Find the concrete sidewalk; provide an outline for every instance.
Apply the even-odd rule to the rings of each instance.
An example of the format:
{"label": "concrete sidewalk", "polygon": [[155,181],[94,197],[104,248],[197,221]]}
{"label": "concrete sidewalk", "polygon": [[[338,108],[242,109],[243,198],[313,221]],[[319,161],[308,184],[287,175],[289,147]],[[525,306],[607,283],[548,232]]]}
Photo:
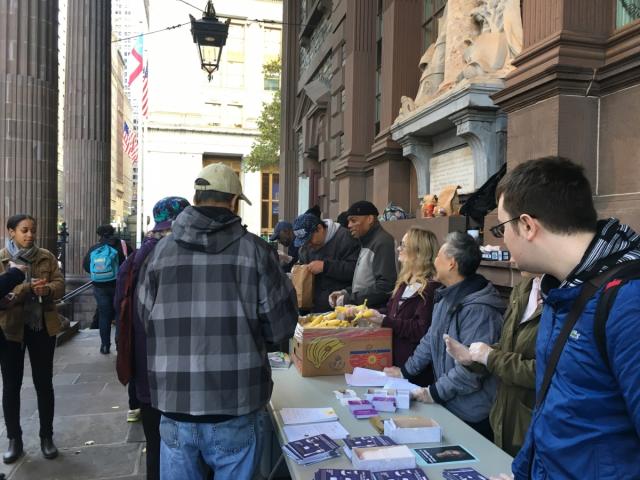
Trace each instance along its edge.
{"label": "concrete sidewalk", "polygon": [[[128,400],[126,389],[118,382],[115,371],[115,352],[105,356],[99,353],[100,340],[98,330],[81,330],[72,339],[57,348],[54,359],[54,379],[55,399],[54,440],[60,451],[59,458],[47,461],[41,454],[38,433],[39,427],[36,397],[27,352],[25,356],[25,371],[21,399],[21,418],[25,455],[13,465],[0,464],[0,473],[5,473],[10,480],[48,480],[113,479],[142,480],[146,478],[144,447],[144,436],[141,423],[126,423]],[[7,445],[4,420],[0,428],[0,451],[4,452]]]}

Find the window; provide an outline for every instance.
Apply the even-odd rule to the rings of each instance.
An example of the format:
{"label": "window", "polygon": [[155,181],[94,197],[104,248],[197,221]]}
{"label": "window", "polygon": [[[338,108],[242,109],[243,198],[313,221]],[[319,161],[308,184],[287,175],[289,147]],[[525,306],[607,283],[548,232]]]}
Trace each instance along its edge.
{"label": "window", "polygon": [[264,90],[272,91],[279,90],[280,77],[277,73],[275,74],[265,74],[264,77]]}
{"label": "window", "polygon": [[262,175],[261,212],[261,233],[271,234],[278,221],[279,211],[279,173],[273,172],[263,172]]}
{"label": "window", "polygon": [[616,7],[616,28],[620,28],[628,24],[640,19],[640,0],[617,0]]}
{"label": "window", "polygon": [[224,66],[224,71],[215,73],[222,73],[224,77],[225,88],[237,88],[239,89],[244,88],[244,63],[234,62],[230,62]]}
{"label": "window", "polygon": [[383,0],[378,0],[376,31],[376,70],[375,93],[375,136],[380,132],[381,91],[381,75],[382,53],[383,31]]}
{"label": "window", "polygon": [[425,51],[428,47],[430,45],[436,41],[438,34],[438,20],[442,15],[446,4],[446,0],[424,0],[423,17],[423,23],[422,27],[423,33],[423,51]]}
{"label": "window", "polygon": [[211,122],[209,122],[213,125],[221,125],[223,116],[222,113],[222,105],[221,103],[217,103],[207,102],[211,107]]}
{"label": "window", "polygon": [[229,34],[223,52],[223,57],[229,62],[244,62],[245,48],[245,25],[231,24],[229,30]]}
{"label": "window", "polygon": [[243,127],[243,107],[240,105],[228,105],[226,108],[226,112],[225,116],[224,121],[227,126],[238,127]]}

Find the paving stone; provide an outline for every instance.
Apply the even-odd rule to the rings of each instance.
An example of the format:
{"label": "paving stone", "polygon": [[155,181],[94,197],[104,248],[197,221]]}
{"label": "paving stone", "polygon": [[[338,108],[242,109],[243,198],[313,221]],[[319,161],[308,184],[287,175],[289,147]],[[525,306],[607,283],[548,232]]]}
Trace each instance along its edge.
{"label": "paving stone", "polygon": [[139,474],[135,471],[140,448],[133,448],[129,445],[105,446],[94,446],[68,450],[61,450],[58,458],[54,460],[44,460],[41,455],[30,455],[19,465],[11,476],[11,480],[32,480],[36,479],[57,480],[69,480],[108,479],[117,477],[135,476]]}
{"label": "paving stone", "polygon": [[[92,441],[96,445],[109,445],[122,444],[126,442],[130,426],[126,421],[126,415],[121,412],[93,415],[80,415],[54,418],[54,440],[59,449],[85,447],[85,442]],[[31,419],[23,424],[23,440],[25,444],[25,449],[30,452],[38,452],[40,447],[38,434],[39,428],[39,423],[37,419]]]}
{"label": "paving stone", "polygon": [[115,376],[115,356],[113,362],[96,363],[98,362],[74,363],[70,363],[66,365],[61,373],[113,373]]}
{"label": "paving stone", "polygon": [[135,443],[146,442],[146,439],[144,433],[141,420],[137,422],[133,422],[129,423],[129,428],[126,441],[129,443]]}
{"label": "paving stone", "polygon": [[118,381],[115,372],[109,372],[107,373],[81,373],[77,378],[74,383],[78,384],[83,383],[103,382],[106,384],[114,384]]}
{"label": "paving stone", "polygon": [[74,384],[80,375],[76,373],[69,373],[65,374],[61,373],[53,376],[53,383],[54,387],[64,385],[69,385]]}

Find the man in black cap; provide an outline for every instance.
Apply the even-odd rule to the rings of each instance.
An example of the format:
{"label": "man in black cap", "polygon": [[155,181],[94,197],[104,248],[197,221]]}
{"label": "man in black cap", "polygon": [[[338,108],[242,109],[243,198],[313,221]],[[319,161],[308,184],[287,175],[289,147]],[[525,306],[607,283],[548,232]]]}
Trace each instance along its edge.
{"label": "man in black cap", "polygon": [[353,237],[360,240],[361,248],[357,263],[351,288],[330,293],[329,302],[332,306],[350,304],[362,304],[366,300],[369,307],[373,308],[385,306],[394,287],[397,278],[395,245],[393,237],[383,229],[378,221],[378,210],[370,201],[357,201],[347,211],[349,229]]}
{"label": "man in black cap", "polygon": [[299,252],[299,248],[294,245],[294,238],[293,227],[290,222],[283,221],[279,221],[276,225],[272,234],[268,239],[272,242],[276,241],[287,248],[287,255],[281,254],[279,251],[280,264],[285,272],[290,272],[292,267],[298,260]]}

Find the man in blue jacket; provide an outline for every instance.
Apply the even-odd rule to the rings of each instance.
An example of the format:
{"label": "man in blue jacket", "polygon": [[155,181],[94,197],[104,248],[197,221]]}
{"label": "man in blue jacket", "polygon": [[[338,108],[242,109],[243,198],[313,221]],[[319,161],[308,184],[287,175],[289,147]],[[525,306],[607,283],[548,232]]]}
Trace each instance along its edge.
{"label": "man in blue jacket", "polygon": [[[514,461],[513,470],[516,479],[605,479],[640,478],[640,286],[640,280],[631,280],[621,287],[606,322],[605,338],[609,366],[598,350],[594,326],[594,315],[602,290],[598,290],[587,302],[565,343],[552,377],[546,396],[535,410],[524,446]],[[570,311],[586,282],[616,265],[640,259],[640,238],[629,226],[621,224],[615,219],[597,221],[590,185],[581,167],[568,160],[556,157],[548,157],[519,164],[503,178],[497,188],[499,224],[492,228],[494,235],[503,236],[513,258],[522,270],[545,274],[542,281],[544,307],[537,339],[536,391],[539,396],[550,354]]]}

